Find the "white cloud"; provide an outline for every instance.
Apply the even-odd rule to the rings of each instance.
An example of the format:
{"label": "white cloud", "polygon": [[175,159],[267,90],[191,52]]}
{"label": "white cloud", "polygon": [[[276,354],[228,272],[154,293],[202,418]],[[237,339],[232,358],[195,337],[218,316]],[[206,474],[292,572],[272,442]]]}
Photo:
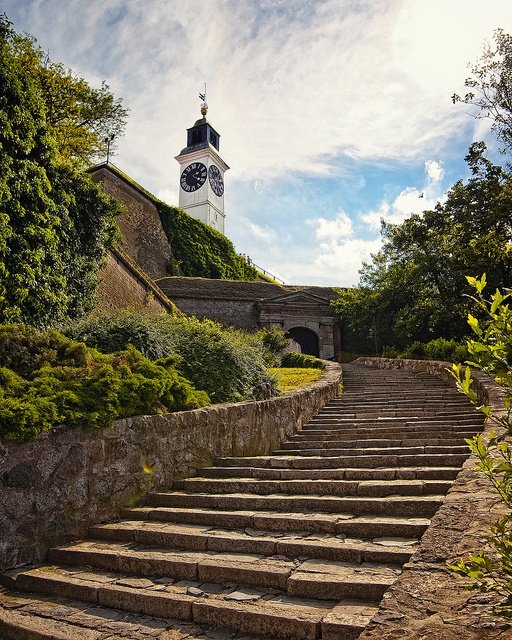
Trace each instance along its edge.
{"label": "white cloud", "polygon": [[414,214],[420,214],[424,211],[434,208],[437,203],[444,200],[445,195],[442,191],[441,184],[444,174],[444,169],[441,161],[429,160],[424,163],[425,167],[425,179],[423,188],[418,188],[410,186],[403,189],[391,202],[382,201],[377,209],[360,215],[360,219],[371,231],[379,231],[382,220],[392,224],[399,224],[409,217]]}
{"label": "white cloud", "polygon": [[442,163],[434,160],[429,160],[425,162],[425,171],[427,175],[427,180],[429,185],[436,185],[441,182],[444,175],[444,169]]}
{"label": "white cloud", "polygon": [[177,189],[164,188],[156,193],[156,197],[162,201],[168,204],[177,206],[179,201],[179,195]]}
{"label": "white cloud", "polygon": [[343,238],[351,236],[353,232],[352,222],[349,216],[344,211],[340,211],[334,219],[329,220],[322,217],[315,220],[308,220],[307,222],[311,225],[316,226],[315,235],[318,240],[330,243],[335,242]]}
{"label": "white cloud", "polygon": [[484,37],[489,37],[493,29],[510,23],[510,4],[501,0],[488,0],[484,8],[478,0],[393,0],[386,2],[323,0],[313,3],[298,1],[210,0],[187,12],[179,0],[133,0],[76,0],[68,4],[58,0],[18,4],[20,0],[5,0],[5,10],[39,38],[44,49],[92,80],[106,79],[132,110],[126,137],[120,142],[119,163],[153,191],[177,184],[178,168],[173,157],[185,143],[185,129],[199,115],[197,93],[207,79],[211,119],[222,135],[222,150],[231,166],[233,179],[275,177],[295,171],[328,174],[333,157],[412,159],[445,145],[447,134],[467,117],[459,105],[451,105],[450,95],[460,87],[467,74],[466,64],[477,57]]}
{"label": "white cloud", "polygon": [[268,242],[277,240],[277,236],[275,231],[267,225],[263,226],[258,225],[254,223],[247,219],[242,220],[246,224],[246,229],[252,237],[258,240]]}

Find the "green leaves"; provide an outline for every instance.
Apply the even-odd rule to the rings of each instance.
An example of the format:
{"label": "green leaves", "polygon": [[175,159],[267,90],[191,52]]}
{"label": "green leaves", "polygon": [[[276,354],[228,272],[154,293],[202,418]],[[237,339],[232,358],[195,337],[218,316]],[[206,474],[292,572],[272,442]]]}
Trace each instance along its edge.
{"label": "green leaves", "polygon": [[[115,218],[120,209],[86,176],[71,166],[74,162],[69,156],[63,165],[64,154],[41,87],[42,78],[58,71],[50,65],[42,65],[42,53],[35,49],[32,41],[14,33],[5,17],[0,17],[0,147],[0,285],[0,322],[26,322],[41,327],[47,327],[83,313],[91,308],[102,258],[116,236]],[[53,108],[60,104],[54,95]],[[57,98],[63,102],[65,96],[63,92]]]}
{"label": "green leaves", "polygon": [[489,405],[479,403],[477,395],[472,387],[473,382],[469,366],[454,365],[450,371],[456,381],[457,386],[499,431],[489,431],[485,436],[481,434],[466,440],[472,453],[478,458],[477,468],[490,482],[501,502],[507,508],[507,514],[493,526],[485,548],[450,566],[453,570],[471,579],[471,588],[486,592],[496,592],[505,598],[495,611],[503,616],[512,617],[512,443],[510,439],[512,432],[512,311],[507,303],[512,292],[503,293],[498,290],[488,299],[484,297],[486,279],[485,275],[480,278],[468,277],[467,281],[477,291],[474,300],[483,317],[479,320],[468,313],[468,323],[478,339],[468,340],[468,349],[474,360],[471,365],[490,374],[502,388],[504,399],[505,411],[496,411]]}
{"label": "green leaves", "polygon": [[[466,158],[473,175],[467,182],[459,181],[448,191],[446,200],[420,215],[412,215],[399,225],[385,224],[382,231],[384,239],[383,247],[361,271],[360,286],[354,290],[343,291],[334,305],[342,324],[345,345],[348,341],[352,350],[375,352],[375,336],[378,350],[387,345],[401,350],[414,342],[427,343],[436,338],[462,340],[469,331],[464,320],[472,302],[465,294],[473,289],[478,296],[485,288],[500,289],[510,283],[512,270],[512,228],[510,212],[512,208],[512,180],[511,175],[485,158],[485,145],[476,142],[470,149]],[[481,312],[478,308],[470,318],[471,329],[478,335]],[[465,274],[475,271],[487,273],[478,280]]]}

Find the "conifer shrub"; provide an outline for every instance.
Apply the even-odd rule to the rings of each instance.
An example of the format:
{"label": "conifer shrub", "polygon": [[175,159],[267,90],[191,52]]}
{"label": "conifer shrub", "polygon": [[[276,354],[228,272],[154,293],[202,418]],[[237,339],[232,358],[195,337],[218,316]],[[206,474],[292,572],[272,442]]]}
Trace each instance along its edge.
{"label": "conifer shrub", "polygon": [[304,368],[313,368],[324,369],[325,365],[323,362],[314,356],[300,353],[291,352],[283,355],[281,363],[281,367]]}
{"label": "conifer shrub", "polygon": [[163,358],[151,361],[131,345],[125,349],[108,355],[68,338],[56,331],[43,332],[21,325],[0,326],[0,438],[17,441],[27,440],[58,425],[98,428],[107,426],[118,418],[196,408],[210,403],[205,391],[198,391],[176,370],[174,358]]}
{"label": "conifer shrub", "polygon": [[113,315],[95,316],[69,326],[66,330],[67,335],[82,341],[104,353],[126,348],[130,344],[138,348],[147,358],[173,357],[177,370],[197,388],[206,391],[212,402],[238,401],[252,396],[253,387],[264,382],[272,382],[266,368],[276,360],[275,350],[280,342],[272,332],[269,336],[265,330],[253,333],[231,328],[227,329],[212,320],[202,320],[192,317],[172,317],[164,314],[157,316],[129,311],[124,311]]}

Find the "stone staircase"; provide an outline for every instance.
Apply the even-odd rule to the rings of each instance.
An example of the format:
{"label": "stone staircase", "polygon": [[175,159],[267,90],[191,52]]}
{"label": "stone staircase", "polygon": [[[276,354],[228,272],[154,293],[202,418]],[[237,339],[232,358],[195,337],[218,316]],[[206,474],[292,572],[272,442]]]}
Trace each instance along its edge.
{"label": "stone staircase", "polygon": [[116,638],[173,640],[192,639],[252,639],[261,637],[300,640],[351,640],[356,638],[376,611],[385,590],[392,584],[412,553],[469,452],[464,440],[482,430],[482,419],[459,393],[433,376],[345,365],[343,395],[329,403],[307,426],[271,456],[218,459],[217,466],[198,470],[197,476],[175,483],[171,489],[149,494],[143,506],[123,510],[121,521],[91,527],[88,539],[49,550],[46,565],[13,571],[1,578],[6,590],[0,594],[0,638],[7,640],[112,640]]}

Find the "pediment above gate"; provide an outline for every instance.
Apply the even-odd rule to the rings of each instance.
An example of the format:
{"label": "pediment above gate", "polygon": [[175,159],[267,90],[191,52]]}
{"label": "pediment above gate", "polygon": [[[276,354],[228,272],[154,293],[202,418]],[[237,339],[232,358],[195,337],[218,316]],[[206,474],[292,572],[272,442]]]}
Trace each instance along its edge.
{"label": "pediment above gate", "polygon": [[260,307],[281,307],[285,306],[296,307],[329,307],[330,305],[328,299],[302,291],[298,291],[296,292],[291,292],[286,294],[264,299],[259,301]]}

